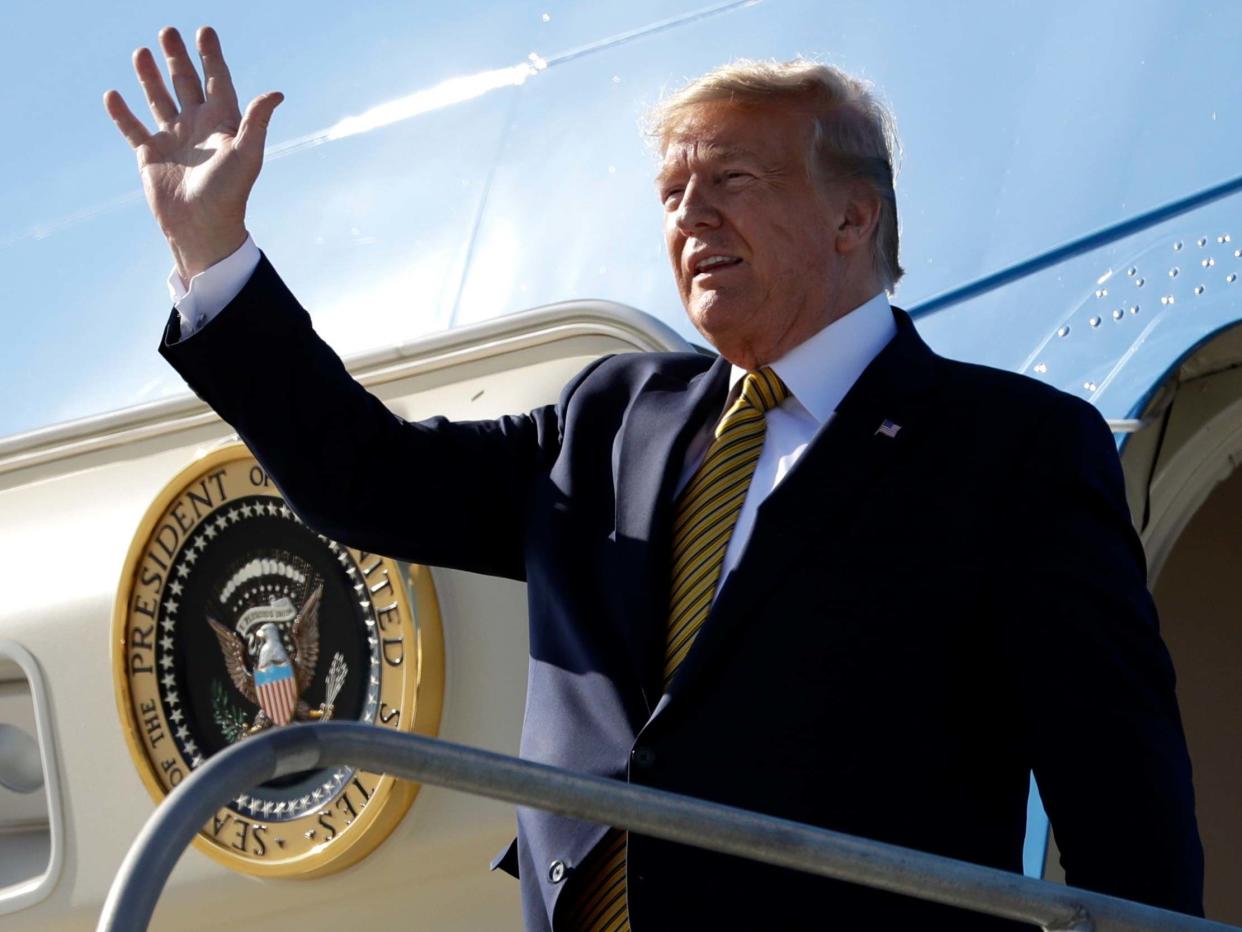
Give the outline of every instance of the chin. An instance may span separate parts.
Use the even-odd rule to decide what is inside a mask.
[[[732,329],[745,320],[753,316],[741,302],[715,292],[700,295],[692,295],[690,306],[690,316],[700,330],[706,332]]]
[[[736,363],[734,347],[746,347],[751,341],[750,331],[758,318],[753,309],[729,301],[715,300],[708,304],[700,303],[691,307],[689,315],[695,327],[720,353]]]

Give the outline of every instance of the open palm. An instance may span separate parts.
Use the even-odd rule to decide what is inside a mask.
[[[235,250],[244,241],[246,201],[261,168],[267,126],[274,108],[284,99],[280,93],[263,94],[251,101],[244,115],[240,113],[236,94],[215,31],[206,27],[198,31],[197,41],[205,82],[201,82],[179,33],[171,27],[162,30],[159,37],[177,99],[174,103],[151,52],[145,47],[134,52],[134,67],[159,131],[152,134],[132,112],[118,91],[110,90],[104,96],[104,107],[135,151],[149,207],[169,240],[181,274],[186,280]]]

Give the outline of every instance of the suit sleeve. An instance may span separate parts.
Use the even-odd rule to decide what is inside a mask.
[[[519,579],[524,578],[524,546],[534,484],[558,453],[562,433],[559,406],[494,420],[454,422],[439,418],[407,423],[352,379],[340,359],[314,332],[310,319],[264,257],[240,293],[207,328],[182,341],[176,312],[171,317],[160,350],[191,387],[237,430],[299,516],[312,528],[347,545],[405,560]]]
[[[1202,916],[1203,858],[1195,817],[1190,762],[1177,704],[1173,665],[1159,633],[1155,608],[1147,586],[1145,557],[1125,500],[1120,463],[1109,427],[1092,405],[1062,395],[1027,449],[1024,479],[1011,485],[1013,526],[1002,531],[1014,544],[999,592],[1010,661],[1017,670],[1018,701],[1035,777],[1053,826],[1068,884]]]

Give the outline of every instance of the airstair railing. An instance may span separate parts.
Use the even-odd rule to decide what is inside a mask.
[[[145,930],[172,868],[200,829],[220,806],[258,784],[290,773],[345,764],[629,830],[672,841],[1025,922],[1061,932],[1242,932],[1238,928],[1078,889],[620,781],[584,775],[499,754],[358,723],[339,722],[279,728],[251,737],[212,757],[169,795],[143,827],[114,879],[97,928],[102,932]]]

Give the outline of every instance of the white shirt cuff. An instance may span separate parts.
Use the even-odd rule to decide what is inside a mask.
[[[212,321],[238,294],[252,275],[262,256],[249,234],[244,243],[232,254],[192,277],[188,289],[175,267],[168,276],[168,286],[171,299],[180,316],[181,339],[187,339]]]

